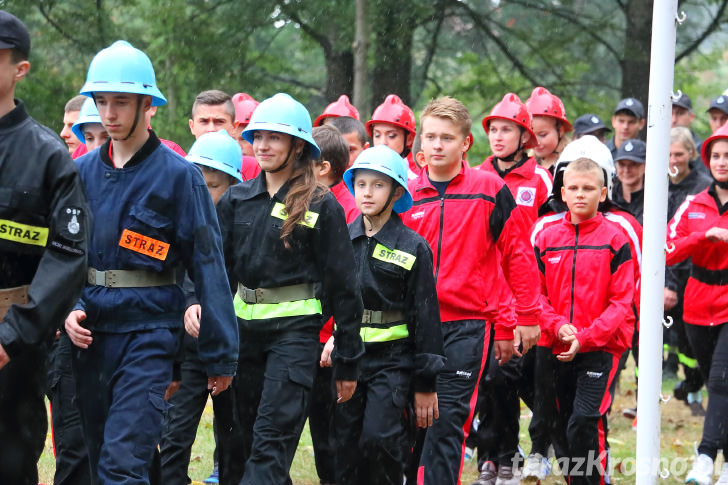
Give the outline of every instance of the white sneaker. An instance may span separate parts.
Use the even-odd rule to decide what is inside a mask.
[[[519,469],[511,466],[505,465],[501,465],[498,469],[497,477],[495,485],[519,485],[521,480],[521,474]]]
[[[724,463],[721,469],[721,472],[719,478],[715,484],[716,485],[728,485],[728,463]]]
[[[483,463],[481,468],[481,472],[478,478],[471,485],[495,485],[497,477],[497,473],[495,465],[492,461],[487,461]]]
[[[524,482],[536,482],[540,480],[544,480],[551,472],[551,464],[550,460],[539,453],[532,453],[526,458],[522,472]]]
[[[714,468],[713,460],[707,455],[703,454],[699,454],[696,458],[692,468],[687,475],[685,481],[686,484],[699,485],[711,485]]]

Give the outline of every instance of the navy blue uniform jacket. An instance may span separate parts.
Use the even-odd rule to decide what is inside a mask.
[[[199,342],[200,359],[205,363],[208,376],[234,375],[236,370],[239,340],[231,293],[226,280],[220,232],[213,204],[200,171],[197,167],[161,144],[158,138],[150,130],[150,138],[122,169],[115,168],[109,157],[109,142],[77,160],[94,219],[88,253],[88,265],[98,270],[141,270],[160,272],[173,268],[186,269],[195,283],[195,292],[202,308]],[[142,288],[108,288],[101,286],[87,285],[76,308],[85,310],[87,318],[83,325],[102,332],[121,333],[160,328],[178,329],[182,327],[185,299],[182,289],[177,285]],[[138,244],[135,250],[124,247],[122,234],[125,230],[145,236],[147,244],[145,249]],[[169,245],[164,259],[155,241]],[[157,246],[148,252],[150,241]]]

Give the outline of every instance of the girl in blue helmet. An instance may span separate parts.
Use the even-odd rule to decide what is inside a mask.
[[[407,427],[403,417],[414,408],[417,426],[427,428],[439,417],[436,389],[437,377],[445,362],[439,310],[433,273],[433,254],[425,239],[404,225],[398,215],[412,207],[412,198],[407,187],[407,163],[393,150],[382,144],[362,152],[344,176],[344,181],[354,196],[361,215],[349,225],[349,234],[354,248],[356,275],[361,288],[364,310],[360,334],[365,346],[365,353],[360,363],[360,374],[354,397],[336,409],[335,425],[337,444],[337,484],[401,484],[403,480],[404,451],[412,447],[406,442]]]
[[[333,355],[333,372],[339,402],[347,401],[354,392],[357,376],[357,362],[363,352],[359,331],[362,313],[361,299],[353,272],[354,259],[343,210],[329,190],[315,181],[313,162],[321,152],[312,137],[311,117],[305,107],[287,94],[281,93],[261,102],[241,136],[251,144],[262,171],[256,178],[231,187],[218,203],[217,210],[222,232],[226,263],[240,330],[239,370],[233,384],[237,408],[238,428],[221,430],[241,437],[241,460],[231,463],[230,482],[248,484],[285,484],[303,427],[319,354],[318,336],[325,307],[337,322],[337,345]]]
[[[196,295],[203,309],[199,340],[199,356],[206,369],[208,387],[214,396],[227,389],[237,368],[238,331],[226,276],[220,234],[213,205],[199,169],[166,147],[145,123],[145,114],[153,107],[166,102],[156,85],[153,67],[147,55],[122,40],[97,53],[91,63],[82,93],[94,99],[109,139],[99,148],[78,159],[76,163],[87,194],[94,221],[88,249],[88,279],[79,301],[66,319],[65,328],[75,347],[72,362],[84,435],[89,454],[92,480],[96,483],[148,484],[151,463],[161,435],[164,419],[169,406],[166,401],[173,377],[173,364],[186,306],[185,294],[177,283],[183,269],[193,276]]]

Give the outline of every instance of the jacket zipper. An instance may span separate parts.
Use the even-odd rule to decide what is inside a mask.
[[[443,194],[440,199],[440,224],[438,238],[437,263],[435,273],[435,281],[437,282],[439,271],[441,252],[442,239],[444,223],[444,202],[445,198]]]
[[[574,288],[575,284],[576,262],[577,250],[578,244],[579,230],[579,226],[575,224],[575,241],[573,253],[572,274],[571,288],[570,291],[571,295],[570,316],[569,322],[573,324],[574,304]]]

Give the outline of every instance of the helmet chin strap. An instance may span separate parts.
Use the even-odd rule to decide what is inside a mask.
[[[400,155],[403,159],[407,157],[411,151],[412,150],[408,147],[407,146],[407,138],[409,134],[405,129],[404,134],[404,141],[403,145],[404,147],[402,151],[401,150]]]
[[[388,198],[381,210],[372,216],[368,216],[364,215],[362,216],[368,221],[370,226],[370,231],[373,226],[372,217],[376,218],[382,215],[386,211],[390,204],[395,194],[396,188],[394,180],[388,197]]]
[[[522,151],[523,147],[523,143],[521,140],[522,134],[523,136],[523,128],[518,127],[520,128],[520,132],[518,140],[518,145],[515,151],[504,157],[496,157],[500,160],[506,162],[511,162],[515,161],[515,159],[516,155]]]
[[[271,170],[266,170],[267,173],[277,173],[283,170],[287,167],[293,151],[295,143],[292,141],[290,146],[289,151],[285,160],[278,168]]]
[[[722,189],[727,190],[728,190],[728,181],[718,181],[711,173],[711,175],[716,186]]]
[[[133,134],[138,124],[140,116],[142,105],[142,101],[143,95],[138,93],[137,98],[137,104],[135,116],[134,121],[130,130],[128,134],[122,141],[128,140]]]

